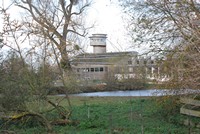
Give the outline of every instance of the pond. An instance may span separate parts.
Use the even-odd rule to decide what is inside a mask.
[[[97,96],[101,97],[112,96],[157,96],[174,95],[182,94],[195,93],[200,93],[200,90],[185,89],[183,90],[168,90],[164,89],[160,90],[154,89],[150,89],[146,90],[141,90],[125,91],[114,91],[100,92],[96,92],[84,93],[72,94],[69,96]]]

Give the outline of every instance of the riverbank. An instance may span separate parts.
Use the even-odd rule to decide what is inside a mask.
[[[52,87],[48,89],[49,95],[63,94],[67,91],[68,94],[88,93],[93,92],[99,92],[116,91],[136,91],[150,89],[155,89],[157,86],[154,84],[135,83],[123,84],[125,83],[108,83],[110,84],[102,83],[97,83],[99,84],[87,85],[80,85],[74,86],[73,90],[72,88],[60,86],[56,87]]]

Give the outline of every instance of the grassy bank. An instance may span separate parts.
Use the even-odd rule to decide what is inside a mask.
[[[190,131],[196,134],[200,133],[200,130],[196,128],[183,125],[183,121],[189,117],[179,114],[180,104],[174,104],[172,100],[177,100],[175,99],[152,98],[144,97],[143,98],[137,97],[71,97],[71,101],[73,106],[73,113],[71,119],[78,122],[76,125],[64,126],[53,126],[54,132],[60,134],[72,134],[70,133],[79,134],[104,134],[108,133],[125,134],[137,134],[141,133],[148,134],[188,134]],[[41,126],[35,122],[29,123],[31,124],[11,125],[9,129],[21,134],[28,134],[45,133],[46,130]],[[54,114],[54,111],[48,114],[49,118],[53,118]],[[50,99],[55,100],[60,99],[57,97],[51,95]],[[64,106],[67,106],[67,102],[63,101],[61,104]],[[193,119],[198,123],[200,120],[198,119]],[[44,105],[44,107],[48,108],[48,105]]]

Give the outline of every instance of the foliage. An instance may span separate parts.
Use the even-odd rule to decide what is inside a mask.
[[[113,81],[109,80],[107,81],[108,85],[107,83],[106,88],[108,90],[138,90],[147,88],[147,84],[143,79],[129,78],[130,79],[116,80]]]
[[[50,89],[53,85],[53,80],[55,80],[55,76],[56,77],[54,72],[53,69],[52,69],[50,64],[46,63],[41,63],[38,68],[38,69],[34,71],[33,69],[29,74],[29,78],[28,78],[31,83],[32,81],[32,87],[33,89],[31,90],[34,90],[34,94],[41,95],[42,97],[42,95],[46,96],[48,93],[48,89]]]
[[[159,110],[159,112],[157,113],[159,113],[167,119],[168,118],[171,116],[175,115],[175,114],[179,113],[180,109],[180,105],[181,106],[179,101],[179,97],[177,96],[173,97],[175,96],[163,96],[163,97],[156,100],[157,102],[157,104],[156,104]]]
[[[28,97],[28,89],[27,91],[28,85],[24,78],[27,67],[23,67],[23,62],[15,53],[11,53],[10,57],[8,57],[8,59],[1,64],[1,70],[0,68],[1,76],[0,83],[1,87],[0,89],[1,95],[0,99],[1,105],[2,110],[23,110],[25,107],[25,102],[27,101]]]
[[[0,73],[4,74],[0,79],[1,93],[0,97],[1,101],[0,110],[3,114],[2,118],[8,115],[4,114],[19,115],[23,112],[30,113],[26,115],[22,114],[21,118],[13,118],[15,120],[23,121],[24,116],[32,117],[36,117],[35,120],[42,120],[42,123],[49,125],[48,118],[40,114],[42,106],[45,100],[47,104],[50,103],[55,111],[57,110],[57,119],[61,118],[61,121],[66,121],[62,124],[68,123],[68,118],[71,112],[61,110],[58,102],[51,102],[47,99],[48,89],[52,87],[55,77],[61,77],[65,89],[72,90],[75,88],[76,84],[72,83],[74,79],[68,78],[64,81],[64,75],[68,75],[67,70],[71,68],[69,58],[76,51],[80,50],[76,43],[76,39],[80,36],[85,36],[87,28],[84,27],[84,22],[82,19],[86,8],[90,6],[90,2],[86,0],[82,1],[76,1],[72,0],[68,1],[62,0],[53,1],[44,0],[46,1],[34,0],[33,1],[27,0],[13,0],[11,5],[7,9],[4,6],[0,7],[0,13],[4,16],[3,29],[0,35],[7,38],[4,46],[12,50],[11,58],[5,59],[2,63]],[[12,8],[14,5],[19,7],[25,11],[21,20],[13,20],[12,15],[8,13],[10,8]],[[51,67],[53,65],[52,61],[58,63],[59,72],[59,76],[54,73]],[[65,91],[67,100],[70,104],[66,90]],[[32,106],[27,106],[27,104],[32,104],[36,104]],[[10,117],[8,117],[8,122],[10,121]],[[28,46],[21,47],[25,44]],[[45,113],[49,111],[41,111]],[[36,109],[32,109],[33,106]],[[33,110],[36,113],[32,113]]]
[[[7,59],[4,59],[1,64],[0,73],[2,77],[0,79],[0,94],[1,92],[0,101],[0,111],[6,113],[8,113],[12,111],[30,111],[29,107],[27,107],[26,103],[34,101],[43,102],[40,100],[45,100],[48,92],[48,87],[51,87],[53,79],[53,74],[51,69],[47,67],[47,64],[43,64],[39,67],[37,71],[35,70],[22,59],[19,57],[17,53],[11,51],[11,52],[12,53],[8,54]]]
[[[5,128],[15,126],[29,127],[30,123],[32,125],[41,126],[41,125],[45,127],[47,132],[52,132],[52,124],[66,124],[71,122],[67,119],[70,115],[70,112],[63,107],[59,106],[59,102],[52,102],[47,99],[48,87],[51,87],[54,77],[52,70],[49,65],[44,63],[39,66],[37,70],[34,69],[27,64],[15,53],[11,53],[10,57],[2,62],[1,70],[2,76],[0,80],[1,91],[0,102],[0,111],[2,115],[0,115],[0,119],[4,122],[1,127]],[[48,115],[49,109],[42,109],[42,107],[47,104],[51,104],[51,108],[50,111],[55,111],[55,118],[51,124],[50,120],[52,120]]]

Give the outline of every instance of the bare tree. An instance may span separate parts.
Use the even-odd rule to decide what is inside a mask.
[[[27,11],[28,13],[24,20],[24,24],[29,31],[29,34],[32,34],[44,37],[48,39],[51,43],[53,43],[60,54],[60,64],[62,68],[66,70],[71,69],[69,57],[71,50],[67,49],[71,46],[74,45],[75,41],[70,38],[73,36],[85,36],[87,33],[87,28],[85,28],[83,23],[84,23],[83,19],[85,11],[90,5],[92,3],[87,0],[79,1],[81,0],[53,0],[55,1],[47,0],[15,0],[15,4],[21,8]],[[75,45],[75,48],[78,48],[78,45]]]
[[[79,50],[79,46],[75,42],[74,37],[75,39],[79,36],[85,36],[87,33],[87,28],[84,27],[84,22],[82,18],[85,14],[85,9],[90,6],[90,2],[86,0],[82,1],[75,1],[73,0],[69,1],[61,0],[53,1],[46,0],[42,1],[38,0],[12,0],[16,5],[25,10],[27,14],[24,15],[22,20],[12,20],[11,15],[6,11],[11,7],[9,6],[8,8],[0,7],[1,11],[4,16],[4,21],[3,30],[0,34],[7,37],[13,41],[6,40],[3,45],[8,47],[19,54],[20,58],[24,64],[26,59],[31,58],[29,62],[33,62],[33,57],[38,58],[42,58],[43,64],[46,65],[47,57],[53,57],[58,65],[59,71],[63,85],[67,88],[70,80],[71,81],[75,82],[72,80],[70,75],[73,74],[69,71],[71,68],[69,59],[70,54],[75,51]],[[22,44],[28,44],[32,47],[27,50],[22,49]],[[62,68],[68,73],[68,77],[64,78],[63,72]],[[67,100],[70,106],[71,106],[68,94],[65,90]],[[44,65],[43,71],[48,70]],[[30,86],[34,80],[30,79]],[[36,87],[32,86],[32,88],[39,88],[35,85]],[[32,67],[38,64],[34,65],[31,63]],[[32,74],[27,73],[28,76]],[[47,84],[46,81],[43,85]]]
[[[161,52],[168,50],[173,49],[174,45],[181,44],[177,43],[184,39],[185,40],[190,39],[194,31],[198,32],[198,28],[193,26],[198,23],[199,15],[199,4],[194,1],[196,0],[186,0],[182,1],[174,0],[146,0],[140,1],[134,0],[130,1],[122,2],[122,4],[125,8],[125,10],[130,16],[130,21],[128,29],[134,40],[136,44],[140,44],[147,45],[154,51]],[[193,37],[195,36],[197,35],[193,35]]]
[[[48,90],[52,85],[55,76],[52,69],[52,62],[48,62],[53,59],[55,59],[51,57],[56,57],[56,61],[58,61],[60,55],[56,53],[61,49],[54,49],[55,43],[47,37],[45,28],[31,21],[29,22],[22,22],[17,20],[13,20],[7,12],[8,8],[0,7],[0,13],[4,15],[3,29],[0,35],[6,40],[0,39],[0,45],[10,48],[11,56],[13,57],[6,59],[1,59],[1,68],[0,73],[3,77],[0,79],[0,83],[1,87],[0,89],[1,97],[0,95],[1,102],[0,107],[0,111],[7,113],[13,110],[19,111],[19,118],[14,118],[10,120],[20,120],[24,115],[23,113],[21,114],[20,110],[26,111],[28,114],[28,116],[32,116],[41,118],[43,120],[42,123],[46,124],[48,131],[52,131],[49,122],[45,116],[39,114],[40,110],[40,104],[45,102],[50,104],[62,114],[62,123],[64,118],[65,124],[69,122],[69,117],[71,112],[60,106],[51,101],[47,99]],[[37,102],[38,106],[34,109],[36,113],[31,113],[31,107],[28,107],[27,104]],[[55,41],[59,41],[52,32],[52,37]],[[26,48],[22,47],[27,44],[32,47]],[[66,93],[66,97],[71,107],[68,95]],[[41,38],[37,38],[39,34]],[[9,103],[13,105],[5,105]],[[8,37],[8,41],[6,38],[3,37]],[[66,42],[72,42],[68,40]],[[72,36],[71,34],[67,35]]]
[[[199,88],[199,81],[200,83],[199,74],[199,58],[200,54],[199,47],[199,38],[200,34],[199,30],[200,8],[200,3],[196,0],[186,0],[182,1],[176,0],[148,0],[138,1],[137,0],[129,1],[121,1],[127,14],[131,15],[130,20],[129,30],[135,42],[134,43],[140,46],[144,45],[150,47],[150,52],[163,55],[160,57],[165,57],[169,67],[167,72],[170,73],[174,81],[179,82],[175,85],[183,88]]]

